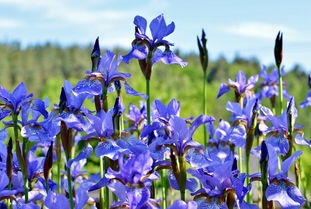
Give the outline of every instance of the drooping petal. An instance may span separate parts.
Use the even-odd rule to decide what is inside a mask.
[[[161,61],[165,64],[181,65],[179,66],[183,67],[187,66],[188,63],[180,58],[174,53],[170,50],[165,50],[163,53],[161,50],[157,49],[154,53],[154,54],[152,58],[152,62],[153,64],[158,62]]]
[[[132,50],[127,55],[123,56],[123,61],[128,64],[129,64],[129,61],[134,58],[135,59],[142,60],[146,58],[148,53],[148,47],[142,43],[138,42],[132,45]]]
[[[102,92],[102,85],[100,81],[99,80],[91,79],[84,79],[80,81],[79,81],[75,87],[73,88],[73,92],[76,96],[77,95],[85,93],[93,95],[100,95]]]
[[[299,189],[292,185],[288,185],[284,182],[282,181],[278,183],[271,183],[268,187],[266,191],[266,196],[268,201],[269,201],[273,200],[278,202],[282,207],[282,208],[289,209],[299,209],[301,206],[305,201],[300,192]]]
[[[69,199],[67,199],[64,195],[60,194],[57,194],[51,191],[49,191],[44,203],[45,206],[50,209],[71,208],[70,207]]]
[[[123,149],[116,144],[116,142],[109,140],[110,141],[103,142],[98,144],[95,150],[95,153],[97,157],[101,157],[102,156],[107,157],[113,160],[116,160],[118,157],[120,153],[128,153],[129,151],[125,149]]]
[[[74,159],[72,159],[67,162],[67,166],[70,167],[71,167],[71,164],[76,161],[80,161],[80,160],[88,158],[88,157],[92,154],[93,150],[92,146],[89,144],[87,144]]]
[[[134,96],[139,96],[146,100],[148,99],[148,96],[146,94],[140,93],[135,90],[126,82],[124,84],[125,89],[126,93],[126,94]]]
[[[167,208],[168,209],[197,209],[197,203],[193,201],[188,202],[188,204],[185,202],[181,200],[176,200],[172,205]]]

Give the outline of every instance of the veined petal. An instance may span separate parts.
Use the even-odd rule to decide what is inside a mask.
[[[152,58],[152,62],[153,64],[159,61],[161,61],[165,64],[181,65],[179,66],[183,67],[187,66],[187,64],[189,64],[180,58],[175,54],[171,51],[169,50],[165,50],[163,53],[162,51],[158,49],[154,54],[154,56]]]
[[[53,192],[50,190],[45,200],[44,204],[47,208],[52,209],[66,208],[70,208],[69,200],[63,195],[61,194],[57,194]]]
[[[150,26],[151,33],[154,40],[162,40],[166,33],[166,24],[165,20],[163,16],[163,14],[162,14],[158,16],[151,21]]]
[[[81,94],[86,93],[93,95],[100,95],[102,91],[102,85],[100,81],[92,79],[84,79],[80,81],[79,81],[75,87],[73,88],[73,92],[76,96],[77,95]]]
[[[268,187],[266,193],[267,200],[269,201],[273,200],[278,202],[282,207],[282,208],[289,209],[299,209],[301,206],[305,201],[300,192],[297,188],[292,185],[288,185],[283,181],[282,181],[277,184],[278,183],[271,183]]]

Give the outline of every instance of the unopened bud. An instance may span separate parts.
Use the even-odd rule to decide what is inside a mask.
[[[12,150],[13,148],[12,139],[11,136],[8,142],[7,149],[6,169],[8,178],[9,178],[9,182],[11,182],[13,171],[13,155]]]
[[[203,71],[206,72],[208,65],[208,52],[206,44],[207,42],[206,34],[205,33],[203,29],[202,32],[201,41],[198,36],[197,39],[197,40],[200,56],[200,60],[202,67]]]
[[[280,68],[282,62],[283,54],[283,34],[279,31],[277,36],[275,42],[274,54],[277,67]]]
[[[67,99],[66,94],[63,86],[61,92],[60,97],[59,108],[59,112],[62,113],[66,107],[67,105]]]
[[[51,144],[48,150],[44,163],[44,178],[47,179],[49,178],[49,174],[51,170],[53,162],[53,142],[51,142]]]
[[[99,41],[99,37],[97,37],[96,41],[95,41],[91,55],[92,67],[92,71],[93,71],[97,70],[100,59],[100,50]]]
[[[311,87],[311,74],[309,74],[308,79],[308,83],[310,89]]]

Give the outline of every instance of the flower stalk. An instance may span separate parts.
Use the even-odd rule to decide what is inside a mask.
[[[12,115],[12,116],[14,132],[16,148],[16,153],[22,172],[24,183],[24,189],[25,199],[25,203],[28,203],[28,194],[29,190],[28,185],[28,174],[27,157],[25,144],[23,147],[23,151],[21,150],[18,137],[19,137],[18,130],[18,126],[17,122],[18,120],[18,116],[15,114]]]
[[[197,42],[199,50],[200,56],[200,60],[203,72],[203,98],[202,96],[203,102],[202,100],[203,108],[203,114],[206,115],[207,115],[206,102],[207,98],[206,89],[207,81],[207,77],[208,59],[208,52],[206,44],[207,42],[206,34],[205,33],[203,29],[202,32],[201,41],[198,36],[197,38]],[[207,143],[207,132],[205,127],[203,127],[204,138],[204,145],[206,149]]]
[[[278,87],[279,93],[279,103],[278,113],[279,115],[282,114],[283,110],[283,84],[282,77],[281,66],[283,55],[283,33],[281,33],[280,30],[276,38],[275,43],[274,53],[276,65],[278,70],[278,78],[279,89]]]

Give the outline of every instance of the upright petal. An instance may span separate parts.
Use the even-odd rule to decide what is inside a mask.
[[[135,16],[134,21],[135,26],[139,29],[142,34],[145,34],[146,32],[147,21],[146,20],[144,17],[140,16],[136,15],[138,16]]]

